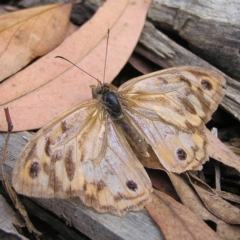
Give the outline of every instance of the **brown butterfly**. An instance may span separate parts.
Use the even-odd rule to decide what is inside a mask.
[[[190,170],[200,170],[204,162],[208,160],[208,155],[206,150],[207,142],[204,124],[210,120],[212,113],[216,110],[224,95],[222,85],[226,82],[222,76],[214,71],[198,67],[185,66],[168,69],[139,77],[126,82],[115,92],[109,90],[109,85],[100,83],[96,86],[91,86],[93,99],[85,101],[76,106],[60,116],[41,129],[29,142],[23,150],[17,162],[13,172],[13,185],[17,192],[31,197],[50,198],[56,197],[65,198],[76,196],[80,198],[85,205],[90,206],[102,213],[109,212],[122,217],[129,211],[139,211],[151,200],[152,184],[139,159],[144,159],[146,167],[154,156],[164,168],[172,172],[180,173]]]

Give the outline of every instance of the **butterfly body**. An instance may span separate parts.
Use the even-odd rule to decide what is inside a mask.
[[[207,142],[204,125],[211,117],[224,95],[223,85],[225,81],[223,77],[214,71],[190,66],[173,68],[149,74],[126,82],[115,92],[109,91],[109,85],[91,86],[93,98],[79,104],[54,120],[40,130],[29,142],[23,150],[16,164],[13,174],[13,185],[16,191],[27,196],[50,198],[55,197],[64,198],[78,196],[85,205],[90,206],[100,212],[109,212],[122,217],[129,211],[140,211],[151,199],[152,185],[142,165],[153,168],[164,168],[170,171],[179,173],[194,169],[195,170],[201,169],[204,162],[208,160],[208,155],[206,150]]]
[[[97,86],[91,86],[92,90],[92,94],[93,98],[98,99],[99,99],[106,111],[114,122],[116,124],[119,126],[123,133],[131,146],[135,147],[136,150],[141,154],[146,157],[150,157],[147,151],[147,144],[144,139],[144,137],[139,134],[135,128],[128,123],[125,120],[121,105],[120,99],[117,94],[117,93],[109,90],[109,84],[105,84]]]
[[[95,86],[91,86],[92,88],[92,92],[93,98],[99,99],[103,104],[105,106],[107,111],[110,115],[113,120],[119,120],[123,118],[123,116],[120,102],[119,101],[116,93],[112,91],[109,90],[109,84],[102,84],[104,85]]]

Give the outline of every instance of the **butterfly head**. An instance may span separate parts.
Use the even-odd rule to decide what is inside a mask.
[[[94,99],[102,100],[101,99],[103,94],[107,93],[108,91],[109,93],[109,84],[105,83],[101,84],[95,85],[92,85],[90,86],[92,90],[92,95]]]
[[[121,110],[121,105],[117,96],[117,94],[109,89],[109,84],[105,83],[102,84],[97,86],[95,85],[91,85],[92,93],[93,98],[99,100],[104,106],[106,110],[110,115],[113,120],[119,120],[123,118],[122,109]]]

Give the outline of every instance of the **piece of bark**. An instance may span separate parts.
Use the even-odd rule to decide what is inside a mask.
[[[60,218],[64,218],[64,221],[69,223],[73,227],[87,236],[92,239],[164,239],[159,229],[144,209],[139,212],[132,212],[127,214],[123,219],[109,214],[99,214],[92,209],[83,205],[79,199],[73,198],[64,200],[55,198],[51,199],[34,199],[39,205],[58,216]],[[32,134],[25,132],[20,132],[18,133],[11,133],[7,154],[5,161],[5,169],[7,177],[11,183],[11,178],[12,172],[15,162],[27,141],[23,139],[30,138]],[[6,134],[0,133],[0,156],[2,153],[2,147],[4,144]],[[0,175],[0,179],[2,179],[2,175]]]
[[[11,207],[8,204],[2,195],[0,195],[0,211],[1,217],[0,226],[0,230],[4,232],[5,233],[0,234],[0,239],[4,239],[3,236],[4,236],[6,240],[8,238],[25,240],[26,238],[18,233],[14,226],[13,227],[13,223],[15,220],[15,213]]]
[[[154,25],[149,22],[146,22],[138,44],[135,51],[156,64],[164,68],[186,65],[198,66],[207,68],[212,69],[219,72],[226,78],[227,82],[225,86],[226,90],[226,94],[221,104],[224,109],[240,121],[240,96],[238,92],[240,91],[240,83],[232,79],[199,57],[189,51],[170,39],[164,34],[155,28]]]
[[[189,1],[183,0],[178,1],[168,0],[155,0],[152,4],[148,16],[156,24],[168,30],[175,31],[184,39],[188,41],[192,50],[200,56],[220,69],[230,76],[235,78],[240,82],[240,59],[239,50],[240,46],[239,37],[239,29],[240,25],[239,16],[240,2],[232,0],[227,1],[221,0],[216,1],[194,0]]]

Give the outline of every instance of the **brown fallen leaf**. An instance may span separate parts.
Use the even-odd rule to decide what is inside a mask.
[[[176,201],[162,192],[155,190],[153,194],[153,199],[152,203],[146,205],[145,207],[148,212],[161,230],[166,240],[177,239],[191,240],[194,239],[221,239],[213,230],[209,228],[205,222],[198,216],[186,207]]]
[[[223,199],[228,200],[232,202],[234,202],[240,204],[240,196],[236,195],[235,194],[223,191],[215,191],[219,194],[218,195],[222,197]]]
[[[153,169],[146,169],[147,172],[149,177],[150,177],[153,187],[158,190],[165,193],[169,196],[176,200],[176,201],[181,202],[181,201],[170,180],[169,179],[168,174],[167,176],[166,172]]]
[[[97,12],[92,18],[77,31],[65,40],[60,46],[25,69],[11,77],[0,86],[1,104],[1,108],[8,106],[11,110],[12,119],[16,122],[15,127],[15,131],[40,128],[48,122],[63,112],[80,102],[91,97],[91,91],[89,86],[96,83],[93,79],[68,63],[54,57],[60,55],[66,57],[94,76],[102,80],[106,47],[106,35],[107,29],[110,29],[110,35],[108,51],[106,78],[105,82],[110,82],[116,76],[127,61],[133,50],[139,38],[151,0],[140,0],[133,3],[129,0],[108,0]],[[4,116],[0,112],[0,130],[4,131],[6,128],[5,121],[2,121]]]
[[[209,187],[210,188],[207,188],[205,183],[204,183],[194,175],[189,173],[188,176],[189,181],[208,210],[216,216],[224,221],[224,222],[232,224],[240,224],[240,209],[237,208],[221,198],[214,190]]]
[[[236,225],[231,225],[226,223],[222,221],[220,222],[218,222],[217,228],[217,232],[221,237],[222,235],[223,239],[228,240],[238,240],[240,239],[239,235],[240,237],[240,227]]]
[[[239,235],[240,231],[240,227],[235,225],[231,225],[225,222],[218,218],[214,215],[206,208],[194,189],[189,184],[183,177],[177,174],[172,173],[168,172],[168,176],[170,177],[172,183],[180,198],[184,205],[191,209],[194,213],[198,214],[202,219],[208,222],[212,222],[216,224],[216,229],[218,234],[225,239],[231,240],[235,240],[237,235]]]
[[[69,20],[72,4],[65,4],[60,3],[18,11],[6,14],[0,16],[0,70],[1,68],[0,77],[0,82],[21,69],[34,59],[45,54],[53,49],[62,42],[65,37],[68,28]]]
[[[224,164],[232,167],[240,171],[240,157],[235,154],[226,146],[215,136],[207,129],[206,128],[206,132],[207,138],[209,143],[207,147],[207,151],[210,157],[211,157]]]

